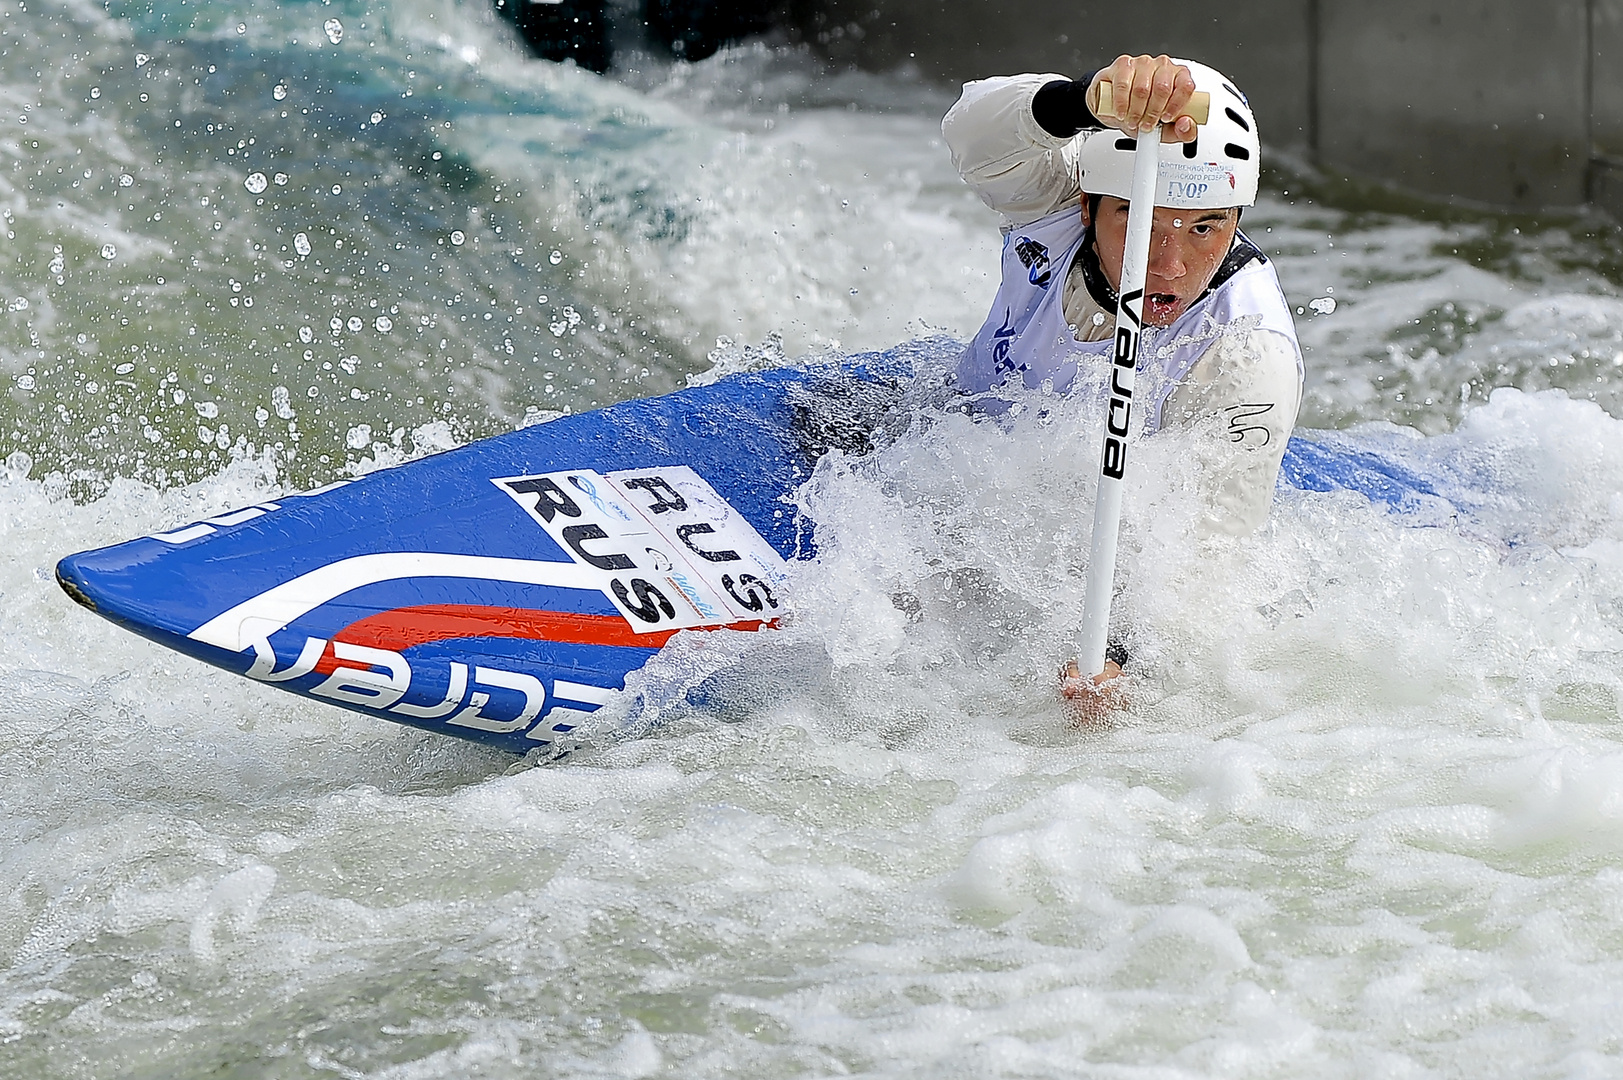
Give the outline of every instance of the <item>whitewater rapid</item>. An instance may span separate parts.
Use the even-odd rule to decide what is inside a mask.
[[[1623,1076],[1623,377],[1623,309],[1611,226],[1374,209],[1313,178],[1278,175],[1243,226],[1276,261],[1308,353],[1303,427],[1379,445],[1433,479],[1460,515],[1394,515],[1354,494],[1281,492],[1268,526],[1247,540],[1202,535],[1193,499],[1194,450],[1174,437],[1143,442],[1128,504],[1119,610],[1134,644],[1132,705],[1110,725],[1078,732],[1059,722],[1052,677],[1075,637],[1094,455],[1074,402],[1031,411],[1005,427],[934,415],[861,457],[830,454],[798,497],[819,526],[820,559],[797,569],[795,619],[779,634],[680,637],[605,715],[602,738],[540,766],[235,680],[121,631],[68,602],[51,578],[55,559],[573,410],[673,388],[703,371],[973,332],[993,291],[998,239],[993,218],[953,176],[936,126],[952,95],[909,76],[825,72],[803,51],[756,43],[689,67],[633,56],[610,79],[530,61],[487,8],[438,0],[209,6],[1,2],[0,295],[0,536],[0,1076],[761,1077]]]

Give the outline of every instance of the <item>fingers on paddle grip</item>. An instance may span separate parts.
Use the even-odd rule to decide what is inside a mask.
[[[1210,94],[1203,91],[1196,91],[1192,95],[1184,111],[1180,116],[1190,116],[1198,126],[1208,123],[1210,109]],[[1114,115],[1116,111],[1113,104],[1113,84],[1109,81],[1102,81],[1098,83],[1099,97],[1098,115]]]

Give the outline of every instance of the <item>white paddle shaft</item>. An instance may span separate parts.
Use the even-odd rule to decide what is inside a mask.
[[[1158,126],[1137,136],[1129,213],[1122,264],[1099,485],[1094,514],[1078,662],[1081,671],[1089,677],[1104,671],[1122,503],[1135,378],[1140,351],[1145,285],[1154,211],[1161,134]]]

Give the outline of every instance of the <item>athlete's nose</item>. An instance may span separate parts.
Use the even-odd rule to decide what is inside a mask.
[[[1155,230],[1152,234],[1148,265],[1148,272],[1158,277],[1169,280],[1182,277],[1187,271],[1182,256],[1176,232]]]

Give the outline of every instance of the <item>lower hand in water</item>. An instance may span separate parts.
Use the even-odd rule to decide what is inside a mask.
[[[1059,671],[1063,715],[1070,726],[1081,727],[1102,722],[1113,712],[1126,706],[1125,686],[1119,681],[1123,673],[1116,661],[1106,660],[1103,672],[1089,679],[1083,677],[1076,661],[1071,659]]]

